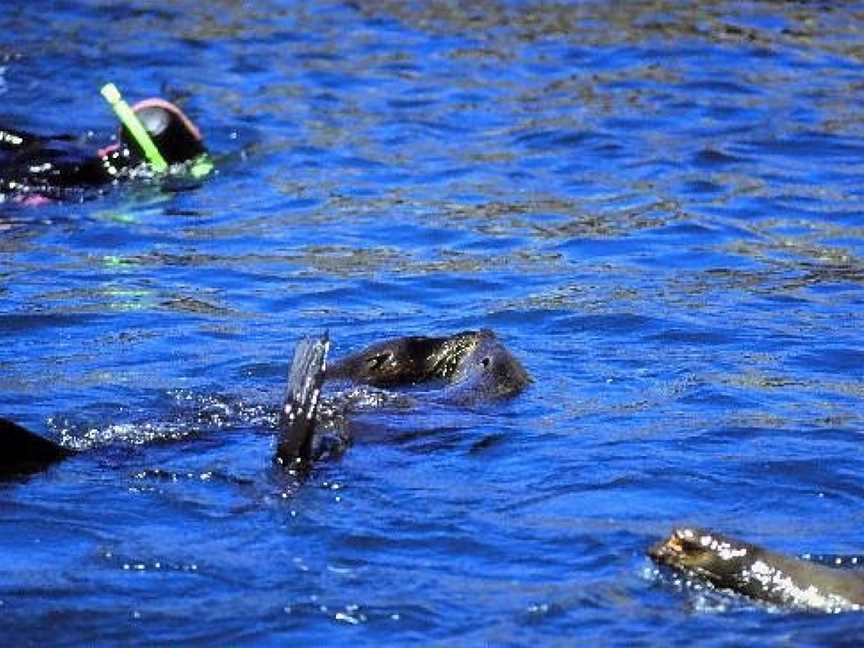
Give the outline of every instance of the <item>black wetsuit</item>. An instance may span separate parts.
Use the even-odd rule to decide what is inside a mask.
[[[130,169],[142,164],[140,157],[121,144],[115,144],[99,151],[89,148],[78,139],[70,136],[41,137],[30,133],[0,127],[0,200],[22,202],[41,199],[54,200],[66,200],[85,197],[89,191],[112,182],[128,174]]]

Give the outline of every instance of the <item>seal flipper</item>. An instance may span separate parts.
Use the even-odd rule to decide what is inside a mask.
[[[306,338],[297,344],[289,374],[286,395],[280,414],[280,433],[276,457],[276,461],[286,467],[307,467],[312,459],[312,442],[316,421],[318,403],[325,376],[327,355],[330,347],[329,335],[326,333],[319,338]]]
[[[72,456],[75,452],[40,436],[7,419],[0,418],[0,476],[8,476],[33,473],[40,471],[52,464]]]

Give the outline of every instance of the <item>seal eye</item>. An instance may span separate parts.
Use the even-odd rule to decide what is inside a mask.
[[[482,357],[481,363],[484,368],[489,368],[492,362],[491,357],[487,356],[483,358]]]

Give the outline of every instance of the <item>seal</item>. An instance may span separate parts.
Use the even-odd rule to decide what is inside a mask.
[[[483,329],[478,331],[465,331],[446,337],[432,337],[414,336],[391,339],[376,343],[334,364],[326,376],[332,380],[345,380],[377,387],[396,387],[436,382],[447,387],[435,400],[465,404],[512,396],[530,382],[530,378],[522,365],[499,341],[492,330]]]
[[[328,370],[325,366],[330,343],[328,335],[302,340],[296,348],[288,381],[288,387],[280,416],[280,433],[276,456],[278,463],[299,469],[327,456],[341,454],[350,443],[344,415],[361,402],[375,406],[390,403],[405,407],[416,407],[428,402],[468,406],[515,396],[532,380],[520,362],[497,338],[492,330],[484,329],[478,331],[463,331],[447,337],[412,336],[390,339],[373,344],[337,362]],[[320,397],[325,380],[342,384],[345,389],[321,401]],[[388,389],[420,385],[429,389],[402,394]],[[357,389],[358,385],[379,389]]]
[[[44,469],[77,453],[38,435],[7,419],[0,418],[0,478],[7,478],[35,473]]]
[[[855,611],[864,609],[864,573],[830,567],[805,560],[786,556],[747,542],[695,527],[681,527],[673,530],[669,537],[648,549],[648,555],[658,563],[699,576],[718,588],[731,591],[762,602],[805,610],[828,612]]]

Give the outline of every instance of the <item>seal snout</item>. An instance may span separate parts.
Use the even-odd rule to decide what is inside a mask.
[[[683,554],[684,548],[678,539],[673,535],[665,540],[655,543],[648,549],[647,553],[649,557],[658,562],[663,563],[673,562],[676,557]]]
[[[673,530],[667,538],[652,545],[647,551],[647,555],[658,563],[670,565],[680,564],[686,557],[690,551],[693,544],[699,536],[699,531],[688,527],[680,527]]]

